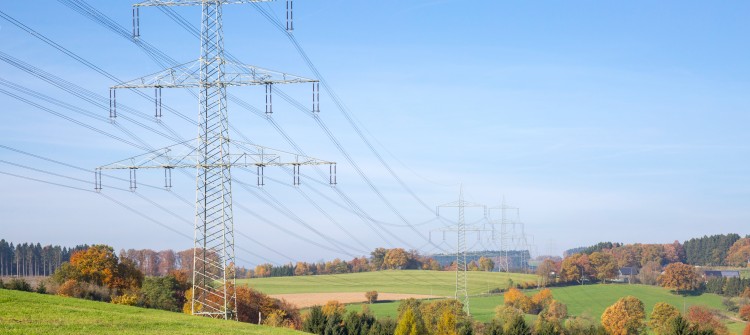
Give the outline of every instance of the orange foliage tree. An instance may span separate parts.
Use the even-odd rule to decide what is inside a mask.
[[[739,315],[742,320],[746,321],[750,321],[750,305],[743,305],[739,310]]]
[[[113,250],[113,248],[105,245],[95,245],[87,249],[75,252],[71,255],[70,264],[77,269],[81,277],[79,278],[70,278],[91,283],[101,286],[113,284],[117,271],[118,259]]]
[[[697,289],[699,286],[698,274],[693,266],[679,262],[670,264],[664,269],[664,272],[658,279],[659,284],[663,287],[678,291],[691,291]]]
[[[564,259],[561,265],[560,274],[560,279],[564,282],[580,281],[592,274],[592,270],[588,255],[584,254],[574,254]]]
[[[596,278],[603,282],[606,282],[606,280],[616,278],[618,274],[618,268],[617,263],[613,255],[607,253],[599,252],[594,252],[589,256],[589,260]]]
[[[743,335],[750,335],[750,323],[748,323],[745,328],[743,332]]]
[[[407,264],[409,260],[408,255],[404,249],[400,248],[393,248],[395,249],[390,249],[386,252],[383,263],[383,267],[389,269],[400,269],[404,268]]]
[[[730,248],[727,254],[726,259],[726,264],[733,266],[746,267],[750,262],[750,238],[741,238],[734,243]]]
[[[688,321],[699,331],[709,331],[713,330],[716,335],[728,335],[729,333],[727,328],[712,311],[705,307],[701,306],[691,306],[688,310],[687,317]]]
[[[621,299],[606,309],[601,318],[602,325],[610,335],[622,335],[641,334],[645,327],[645,312],[643,302],[633,296],[629,296]]]
[[[529,313],[533,308],[533,303],[531,299],[516,288],[511,287],[504,295],[504,305],[510,307],[515,308],[524,312],[525,313]]]

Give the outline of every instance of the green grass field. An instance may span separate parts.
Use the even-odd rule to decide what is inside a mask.
[[[702,305],[715,309],[724,310],[722,303],[722,297],[714,294],[704,294],[697,296],[690,296],[684,297],[676,295],[665,289],[653,286],[619,284],[573,286],[557,288],[552,288],[554,298],[567,305],[570,316],[586,314],[595,318],[599,318],[606,308],[621,298],[630,295],[637,297],[644,302],[647,314],[651,313],[654,305],[658,302],[666,302],[681,310],[694,305]],[[486,322],[493,318],[495,307],[503,304],[502,294],[493,296],[479,296],[470,298],[471,315],[477,320]],[[378,303],[370,305],[370,309],[377,317],[395,317],[397,313],[398,302]],[[743,323],[729,321],[730,330],[740,333],[744,327]],[[361,304],[354,304],[347,306],[351,310],[361,310]],[[536,291],[528,291],[529,296]]]
[[[445,271],[399,270],[387,270],[389,271],[368,272],[349,274],[310,276],[259,278],[238,280],[238,285],[247,285],[268,294],[297,293],[340,292],[361,292],[375,290],[379,292],[398,293],[421,294],[444,296],[453,296],[455,291],[455,272]],[[537,282],[537,276],[524,274],[492,272],[468,272],[469,290],[470,295],[482,294],[493,288],[505,288],[508,284],[508,279],[512,279],[515,283],[526,282]]]
[[[189,316],[184,314],[97,302],[78,299],[0,289],[0,334],[43,334],[47,335],[76,334],[131,334],[143,335],[214,334],[219,335],[232,334],[289,335],[302,333],[286,329],[267,327],[236,322]]]

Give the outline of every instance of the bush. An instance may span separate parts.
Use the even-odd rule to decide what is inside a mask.
[[[43,281],[40,281],[36,289],[36,293],[42,294],[46,294],[47,293],[47,289]]]
[[[743,305],[739,310],[739,315],[742,320],[746,321],[750,321],[750,305]]]
[[[378,292],[376,291],[369,291],[365,293],[365,295],[367,302],[371,304],[377,301],[378,297]]]
[[[57,291],[57,295],[68,297],[80,298],[89,300],[100,301],[109,301],[109,290],[103,287],[91,284],[81,283],[73,279],[69,279],[60,286]]]
[[[179,284],[175,278],[171,276],[166,277],[150,277],[145,279],[141,289],[142,295],[142,299],[141,303],[146,307],[171,311],[179,311],[180,305],[175,293],[179,290]]]
[[[22,278],[18,279],[14,278],[8,283],[6,287],[11,290],[23,291],[27,292],[31,292],[33,291],[30,284],[23,279]]]
[[[137,295],[133,294],[124,294],[122,295],[113,297],[111,300],[111,303],[115,304],[131,306],[135,306],[138,300],[138,299]]]
[[[504,290],[500,288],[494,288],[489,291],[490,294],[499,294],[504,293]]]

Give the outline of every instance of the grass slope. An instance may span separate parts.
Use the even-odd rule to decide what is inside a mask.
[[[455,292],[455,272],[445,271],[401,270],[384,271],[331,275],[260,278],[238,280],[238,285],[247,285],[268,294],[296,293],[341,292],[361,292],[375,290],[379,292],[438,295],[439,296],[453,296]],[[468,272],[469,294],[474,295],[484,293],[493,288],[505,288],[508,284],[508,279],[512,279],[516,283],[529,281],[536,282],[538,276],[522,274],[491,272]]]
[[[145,335],[158,334],[162,335],[179,334],[240,334],[283,335],[304,334],[293,330],[260,326],[243,323],[189,316],[184,314],[69,298],[0,289],[0,334],[48,334],[52,335],[65,334],[130,334]]]
[[[570,316],[586,314],[595,318],[599,318],[605,309],[621,298],[630,295],[637,297],[644,302],[647,314],[651,313],[654,305],[658,302],[666,302],[682,310],[683,304],[687,308],[694,305],[701,305],[716,309],[723,310],[722,297],[714,294],[705,294],[697,296],[688,296],[684,298],[665,289],[653,286],[640,285],[610,284],[602,285],[593,285],[575,286],[552,288],[554,298],[567,305]],[[490,321],[494,316],[494,308],[504,303],[502,295],[493,296],[479,296],[470,298],[471,313],[474,318],[481,321]],[[396,317],[398,302],[392,303],[379,303],[369,306],[376,316],[387,316]],[[361,304],[347,306],[352,310],[361,310]],[[525,292],[530,295],[536,292]]]

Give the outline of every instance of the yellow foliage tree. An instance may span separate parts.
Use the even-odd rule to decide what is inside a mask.
[[[663,302],[660,302],[655,304],[654,308],[650,316],[648,324],[653,331],[656,335],[665,335],[669,333],[670,329],[670,324],[674,318],[680,315],[680,312],[673,306]]]
[[[330,317],[337,314],[342,316],[346,312],[345,307],[343,304],[336,300],[331,300],[326,303],[322,308],[323,313],[326,317]]]
[[[732,245],[727,253],[726,260],[727,264],[732,266],[745,267],[750,263],[750,238],[741,238]]]
[[[437,324],[437,328],[435,334],[436,335],[457,335],[456,327],[457,323],[455,313],[449,310],[444,310]]]
[[[531,298],[533,304],[535,308],[540,311],[546,308],[553,300],[552,292],[549,288],[545,288],[540,291]]]
[[[641,334],[645,327],[644,321],[645,317],[644,305],[642,301],[632,296],[628,296],[619,300],[614,304],[607,308],[602,315],[601,320],[602,325],[609,334],[614,335],[630,335]]]
[[[424,335],[426,332],[421,328],[414,312],[409,307],[402,315],[398,322],[397,326],[395,330],[394,335]]]

